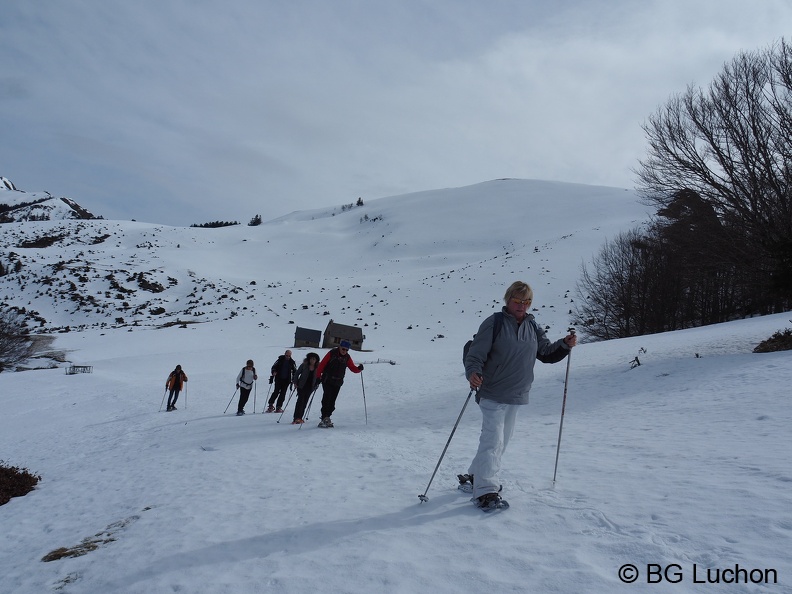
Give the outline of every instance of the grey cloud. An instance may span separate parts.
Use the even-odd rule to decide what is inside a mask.
[[[3,174],[28,191],[44,189],[73,198],[94,212],[182,225],[186,209],[194,213],[189,223],[205,218],[242,219],[257,213],[274,217],[295,210],[396,193],[467,184],[500,177],[524,177],[630,187],[631,169],[643,155],[642,121],[671,95],[691,83],[703,85],[739,50],[764,47],[785,34],[792,7],[779,0],[751,3],[722,0],[606,1],[426,0],[380,3],[310,0],[221,2],[185,0],[109,3],[98,0],[73,0],[67,3],[46,0],[42,3],[11,2],[0,22],[0,86]]]

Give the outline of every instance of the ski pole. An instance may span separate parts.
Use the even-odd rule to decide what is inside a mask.
[[[230,406],[230,405],[234,398],[239,387],[237,386],[225,410],[224,411],[224,415]]]
[[[166,386],[162,399],[160,408],[158,412],[161,412],[162,408],[163,405],[165,400],[165,395],[166,397],[168,390]]]
[[[443,451],[440,457],[424,493],[418,495],[421,503],[429,501],[426,495],[429,489],[444,456],[446,452],[459,423],[468,404],[471,396],[476,389],[472,387],[466,399],[461,411],[453,428]]]
[[[267,393],[267,396],[265,397],[265,401],[268,404],[269,395],[273,385],[272,381],[273,377],[270,377],[270,381],[269,386]],[[265,410],[261,412],[266,412],[266,407],[265,405]],[[255,412],[255,407],[254,409],[254,414]]]
[[[186,388],[186,383],[183,387],[184,391],[184,409],[186,412],[187,407],[187,403]]]
[[[571,359],[571,349],[567,357],[567,363],[565,376],[563,397],[558,439],[554,473],[553,478],[553,484],[555,484],[558,463],[560,451],[560,447],[563,425],[566,401],[567,397],[567,391],[570,367]],[[571,334],[575,333],[575,329],[570,329]]]
[[[256,386],[256,382],[254,379],[254,405],[253,414],[255,414],[256,404],[256,392],[257,394]]]
[[[278,418],[277,423],[280,423],[280,421],[286,409],[287,409],[291,399],[294,392],[294,386],[292,383],[292,386],[290,390],[288,398],[284,407],[283,410]]]
[[[362,370],[360,374],[361,379],[361,383],[363,396],[364,405],[365,419],[366,426],[367,424],[367,409],[366,402],[365,389],[363,379],[363,375]]]
[[[310,412],[311,407],[314,396],[320,384],[317,384],[314,388],[314,389],[308,402],[305,413],[303,418],[304,422],[308,420],[308,416]],[[298,428],[299,429],[301,429],[303,424],[300,424]]]

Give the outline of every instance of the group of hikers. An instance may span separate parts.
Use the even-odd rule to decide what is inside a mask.
[[[527,283],[516,281],[505,291],[503,308],[483,321],[464,355],[465,377],[482,413],[482,424],[478,448],[466,474],[459,475],[460,487],[470,488],[475,504],[485,511],[509,507],[500,495],[501,487],[499,476],[503,454],[512,436],[519,407],[528,403],[530,390],[534,377],[533,369],[537,359],[545,363],[555,363],[563,360],[578,342],[573,330],[562,339],[551,342],[529,312],[533,299],[533,291]],[[339,346],[329,351],[320,362],[317,353],[309,352],[298,368],[287,350],[271,367],[270,382],[275,385],[265,412],[283,412],[283,404],[287,389],[292,386],[298,395],[293,424],[303,424],[306,404],[318,386],[322,385],[323,391],[320,427],[333,427],[332,416],[346,369],[359,374],[364,365],[355,365],[349,354],[350,342],[342,341]],[[244,409],[257,376],[253,361],[249,360],[237,377],[236,384],[240,392],[237,415],[245,415]],[[188,378],[178,365],[165,384],[171,391],[167,410],[174,410],[179,391]]]
[[[362,364],[356,366],[349,352],[351,345],[349,341],[343,339],[338,346],[330,350],[321,360],[317,353],[309,352],[298,368],[293,358],[291,350],[286,350],[284,354],[279,356],[271,368],[269,382],[273,387],[264,413],[284,413],[284,402],[290,387],[297,395],[292,424],[304,424],[306,409],[311,397],[321,384],[323,391],[321,409],[321,420],[317,426],[331,429],[334,425],[331,419],[340,389],[343,384],[347,368],[354,373],[361,373],[364,368]],[[245,407],[258,377],[253,360],[248,360],[236,378],[236,387],[239,391],[239,398],[237,406],[237,416],[245,415]],[[166,382],[166,390],[170,390],[167,411],[177,410],[175,405],[187,377],[179,364],[170,374]]]

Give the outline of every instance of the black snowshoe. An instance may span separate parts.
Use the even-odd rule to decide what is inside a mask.
[[[477,498],[473,499],[474,504],[480,509],[485,512],[490,512],[502,510],[510,508],[508,502],[503,499],[502,498],[499,493],[488,493]]]
[[[459,482],[458,489],[463,492],[469,494],[473,492],[473,475],[467,474],[461,474],[457,475]]]

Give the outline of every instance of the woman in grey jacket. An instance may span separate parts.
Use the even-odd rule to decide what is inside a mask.
[[[528,312],[533,298],[531,286],[519,280],[508,288],[504,296],[506,305],[498,312],[483,321],[465,358],[465,373],[471,388],[477,390],[476,399],[482,412],[482,427],[478,451],[469,468],[469,476],[474,478],[473,493],[477,506],[487,509],[509,506],[499,495],[499,474],[502,456],[513,433],[518,406],[528,403],[529,393],[534,376],[533,369],[537,358],[546,363],[562,361],[576,344],[576,337],[573,333],[552,343]]]

